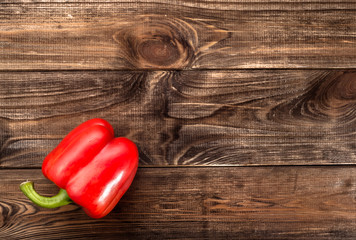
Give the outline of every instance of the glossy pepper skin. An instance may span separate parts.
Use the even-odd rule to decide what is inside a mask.
[[[56,148],[52,150],[44,160],[42,167],[42,171],[45,176],[52,181],[68,195],[67,202],[71,200],[82,207],[89,216],[95,218],[101,218],[108,214],[115,206],[132,183],[138,167],[138,151],[136,146],[133,142],[126,138],[121,137],[115,138],[112,126],[106,121],[102,119],[96,118],[83,123],[70,132],[61,142]],[[36,203],[36,197],[30,197],[32,195],[22,189],[27,188],[21,186],[22,190],[30,199]],[[38,205],[46,207],[46,204],[37,203]],[[31,182],[26,184],[31,186]],[[49,203],[53,200],[48,199]]]

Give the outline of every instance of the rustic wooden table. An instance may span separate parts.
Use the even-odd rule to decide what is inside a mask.
[[[234,1],[100,0],[1,0],[0,8],[0,239],[242,239],[356,239],[356,0],[339,1],[333,0]],[[95,117],[105,118],[113,125],[117,136],[125,136],[136,142],[140,150],[139,170],[133,184],[111,214],[102,219],[90,219],[77,204],[50,210],[34,206],[19,190],[19,184],[26,179],[35,181],[39,193],[53,195],[58,189],[44,178],[40,169],[43,159],[70,130],[82,122]]]

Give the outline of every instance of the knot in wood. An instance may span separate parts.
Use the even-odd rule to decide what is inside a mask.
[[[305,93],[294,99],[281,104],[271,110],[268,114],[268,119],[277,122],[292,124],[298,123],[304,126],[311,126],[316,127],[320,122],[322,128],[328,124],[329,126],[336,125],[341,128],[347,129],[348,124],[354,126],[356,118],[356,71],[344,71],[334,72],[334,71],[325,75],[323,74],[319,75],[313,80],[314,82]]]
[[[356,73],[351,71],[349,72],[340,72],[336,74],[330,76],[323,80],[320,85],[315,88],[310,94],[311,98],[309,99],[305,99],[305,103],[302,105],[306,107],[302,112],[308,112],[313,114],[320,117],[324,116],[330,119],[338,119],[339,123],[343,123],[350,122],[354,121],[355,115],[356,112],[354,110],[356,106]]]
[[[356,72],[346,72],[348,73],[344,73],[341,77],[341,79],[337,79],[340,81],[336,81],[336,92],[338,96],[338,98],[342,99],[345,101],[349,101],[356,102]]]
[[[194,59],[194,47],[191,43],[191,38],[196,39],[196,33],[190,28],[186,22],[180,20],[157,16],[144,17],[136,23],[130,25],[116,32],[113,37],[115,41],[119,44],[119,48],[120,54],[132,67],[139,68],[168,69],[181,69],[189,66]]]
[[[351,109],[355,109],[356,105],[356,72],[347,72],[342,74],[338,77],[332,81],[323,83],[319,91],[318,97],[320,108],[325,110],[329,115],[340,117],[350,117],[351,112],[349,111],[355,112]],[[354,107],[351,106],[354,105]]]

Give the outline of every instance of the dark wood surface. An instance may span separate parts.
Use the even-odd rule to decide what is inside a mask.
[[[115,126],[116,135],[123,135],[135,141],[141,150],[140,165],[292,165],[339,164],[352,164],[356,162],[355,148],[356,124],[356,71],[326,70],[219,70],[197,71],[127,71],[11,72],[0,73],[1,99],[0,103],[2,118],[0,122],[4,133],[1,140],[2,146],[2,159],[0,166],[13,168],[24,167],[41,167],[43,157],[73,128],[81,122],[94,117],[103,117]]]
[[[354,68],[356,64],[355,54],[356,8],[354,0],[342,1],[249,1],[173,1],[162,0],[148,1],[107,1],[103,0],[87,1],[38,1],[34,0],[18,1],[4,0],[0,12],[0,39],[3,57],[0,66],[0,70],[13,70],[118,69],[157,68],[161,69],[184,68],[204,69],[271,68]]]
[[[145,1],[97,0],[93,1],[3,0],[0,7],[0,239],[271,239],[356,239],[356,177],[356,5],[355,1],[223,1]],[[40,170],[43,159],[70,130],[82,122],[95,117],[105,118],[114,126],[116,136],[125,136],[137,143],[140,153],[139,170],[132,186],[111,214],[100,220],[90,219],[79,206],[72,205],[50,210],[34,206],[19,190],[19,183],[32,179],[41,193],[51,195],[57,192],[55,185],[44,178]]]
[[[99,239],[107,238],[118,239],[207,239],[299,239],[356,239],[356,216],[355,193],[356,167],[218,167],[140,168],[132,186],[110,215],[100,220],[90,219],[76,204],[50,210],[37,207],[28,201],[18,189],[18,185],[25,177],[34,180],[39,191],[43,193],[56,193],[56,187],[43,177],[40,170],[1,170],[6,177],[0,187],[2,216],[0,222],[2,226],[0,236],[5,239],[64,239],[68,238]]]

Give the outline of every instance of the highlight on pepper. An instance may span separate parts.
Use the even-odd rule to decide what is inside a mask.
[[[138,167],[138,150],[135,144],[129,139],[122,137],[115,138],[112,126],[106,121],[99,118],[95,118],[81,124],[73,130],[60,142],[58,146],[49,153],[44,160],[42,166],[42,171],[44,176],[56,184],[60,189],[57,195],[50,197],[41,196],[35,191],[33,182],[27,181],[21,184],[20,188],[25,195],[33,202],[39,206],[46,208],[54,208],[66,205],[73,202],[81,206],[90,217],[99,218],[106,216],[116,205],[132,183]]]

